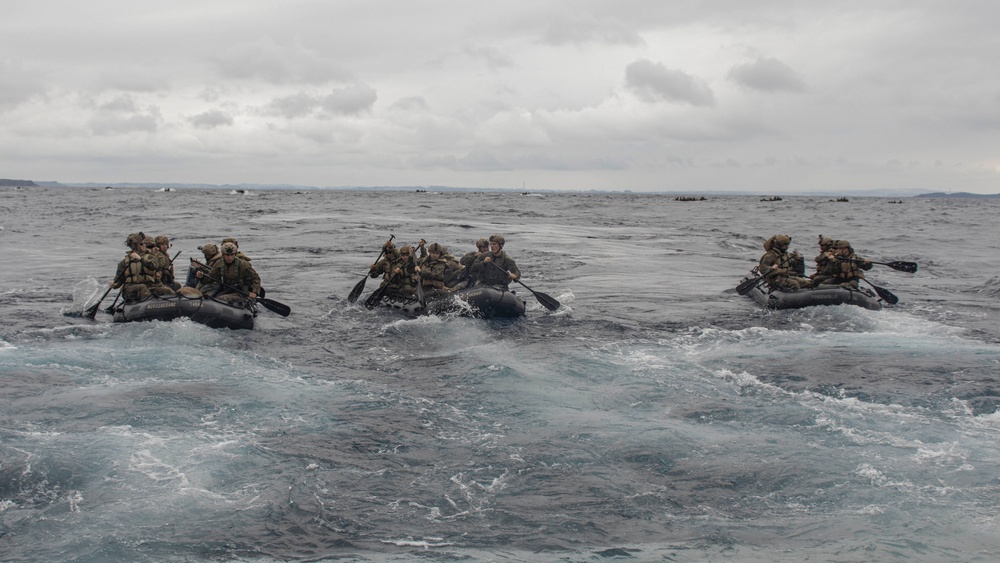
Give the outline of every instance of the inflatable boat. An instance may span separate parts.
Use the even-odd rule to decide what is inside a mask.
[[[761,282],[750,289],[746,294],[760,304],[770,309],[791,309],[822,305],[853,305],[872,310],[881,310],[882,302],[878,296],[866,288],[853,289],[837,285],[825,285],[815,288],[797,289],[793,290],[771,289],[765,283]],[[754,279],[748,276],[743,279],[744,282]]]
[[[127,303],[114,308],[114,322],[128,322],[157,320],[168,321],[180,318],[189,318],[193,321],[214,328],[253,329],[257,312],[256,304],[251,301],[238,305],[234,305],[205,296],[198,290],[191,288],[182,288],[181,293],[165,297],[152,296],[142,301]]]
[[[418,300],[412,297],[387,296],[382,299],[378,306],[399,310],[408,316],[433,315],[454,315],[478,318],[517,318],[525,315],[525,302],[511,290],[490,286],[474,286],[446,294],[437,295],[426,298],[426,307],[421,306]]]

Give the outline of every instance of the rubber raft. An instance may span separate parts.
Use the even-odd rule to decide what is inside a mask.
[[[863,307],[870,310],[881,310],[882,302],[877,295],[866,288],[850,289],[839,285],[821,286],[817,288],[810,288],[790,290],[769,290],[768,286],[762,283],[751,289],[747,295],[760,304],[770,309],[793,309],[823,305],[853,305]],[[744,281],[751,278],[745,276]]]
[[[180,318],[189,318],[193,321],[214,328],[245,329],[253,329],[257,312],[255,304],[250,301],[247,306],[234,305],[205,296],[200,291],[189,288],[182,288],[182,293],[165,297],[152,296],[142,301],[127,303],[116,308],[114,312],[114,322],[129,322],[158,320],[169,321]]]
[[[421,306],[417,298],[385,297],[380,304],[383,307],[401,311],[408,316],[435,315],[453,315],[478,318],[517,318],[525,315],[525,302],[511,290],[489,286],[477,286],[456,291],[448,294],[426,298],[426,307]]]

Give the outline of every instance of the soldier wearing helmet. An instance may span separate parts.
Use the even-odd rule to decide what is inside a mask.
[[[820,247],[820,254],[815,257],[816,270],[810,277],[813,281],[813,285],[817,286],[835,277],[839,269],[839,264],[832,249],[837,240],[819,234],[818,243]]]
[[[218,262],[222,260],[222,255],[217,246],[213,243],[208,243],[198,247],[203,254],[204,260],[203,264],[199,263],[196,259],[192,257],[185,286],[190,287],[194,287],[207,294],[213,289],[210,281],[198,275],[199,268],[195,266],[203,266],[209,270]]]
[[[114,280],[109,284],[111,288],[121,288],[121,294],[126,302],[142,301],[154,294],[164,296],[174,294],[173,290],[164,286],[159,282],[158,275],[157,263],[147,249],[147,242],[152,243],[152,239],[140,232],[128,235],[125,244],[131,248],[123,260],[118,264]]]
[[[385,295],[391,297],[409,297],[415,294],[417,272],[416,271],[417,263],[415,257],[415,250],[413,246],[407,245],[401,247],[397,250],[389,251],[393,248],[391,240],[382,247],[386,250],[384,258],[371,266],[369,276],[375,278],[381,275],[383,279],[381,287],[386,287]]]
[[[455,282],[457,272],[462,271],[462,266],[448,252],[446,247],[436,242],[427,247],[429,254],[416,268],[419,282],[423,285],[426,295],[433,295],[440,294],[454,290],[448,285]]]
[[[520,276],[520,272],[514,260],[507,255],[503,248],[505,244],[505,237],[500,234],[495,234],[489,237],[489,250],[476,258],[471,269],[471,273],[475,280],[477,285],[487,285],[500,286],[507,289],[511,280],[517,280]]]
[[[236,257],[248,261],[252,260],[244,254],[240,249],[239,251],[239,245],[236,238],[228,237],[223,239],[220,243],[220,247],[227,243],[231,243],[235,245],[237,249]]]
[[[765,276],[765,280],[772,289],[792,289],[807,288],[812,286],[812,280],[798,275],[799,268],[794,254],[788,254],[788,248],[792,238],[787,235],[781,234],[770,237],[764,244],[765,254],[760,258],[758,270]]]
[[[175,282],[173,263],[169,254],[169,249],[171,245],[168,237],[164,235],[160,235],[154,238],[154,245],[151,249],[151,254],[157,262],[158,272],[161,283],[175,291],[179,289],[181,285]]]
[[[222,260],[217,262],[212,268],[208,276],[218,281],[215,298],[233,304],[239,304],[248,300],[255,300],[260,293],[261,279],[249,261],[237,256],[238,250],[236,244],[232,242],[226,242],[221,247]]]
[[[471,268],[472,265],[477,257],[489,250],[489,241],[485,238],[481,238],[475,241],[476,251],[467,252],[460,260],[461,265],[465,268]]]
[[[848,240],[837,240],[833,245],[831,264],[828,268],[830,275],[820,283],[826,285],[833,285],[837,284],[850,289],[858,289],[859,280],[864,278],[864,272],[873,268],[873,264],[870,260],[862,259],[856,255]]]

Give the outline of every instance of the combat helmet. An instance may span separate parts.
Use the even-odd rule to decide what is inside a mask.
[[[505,244],[505,237],[501,234],[494,234],[489,237],[489,242],[493,243],[494,242],[498,244],[502,249]]]
[[[236,244],[232,242],[226,242],[222,244],[221,251],[223,255],[236,255],[238,250]]]
[[[143,232],[136,232],[128,235],[125,243],[127,247],[134,248],[145,240],[146,236]]]
[[[428,252],[436,252],[442,255],[447,254],[447,249],[445,246],[435,242],[430,244],[427,248]]]
[[[155,243],[157,246],[163,244],[168,244],[169,246],[170,241],[168,237],[165,235],[160,235],[155,237]]]
[[[488,248],[489,244],[489,241],[485,238],[481,238],[477,240],[476,240],[475,244],[477,248]]]
[[[198,247],[203,253],[206,259],[210,259],[215,257],[219,252],[218,247],[213,243],[209,243],[202,246]]]

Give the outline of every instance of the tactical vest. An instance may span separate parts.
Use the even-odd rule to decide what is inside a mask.
[[[131,255],[131,250],[126,255],[125,259],[126,263],[123,284],[150,284],[155,283],[157,279],[155,267],[150,261],[147,256],[142,256],[138,261],[132,262]]]
[[[839,270],[836,275],[839,280],[846,282],[861,279],[863,276],[861,269],[857,263],[844,260],[838,260],[839,264]],[[846,258],[854,258],[856,257],[852,254]]]

